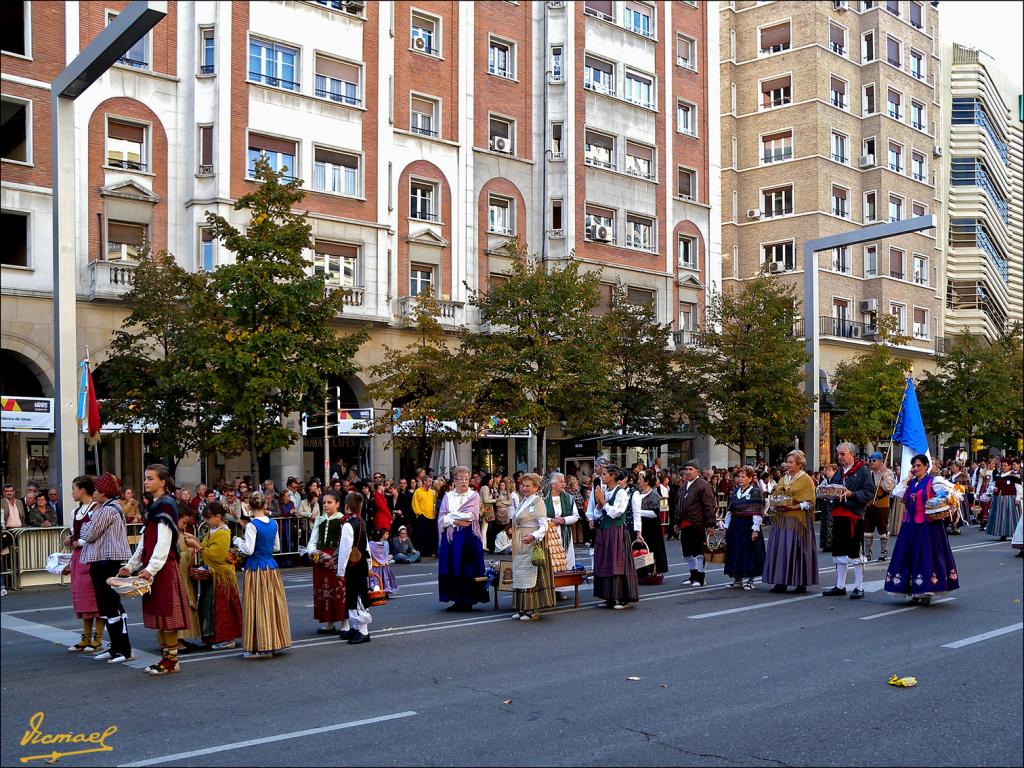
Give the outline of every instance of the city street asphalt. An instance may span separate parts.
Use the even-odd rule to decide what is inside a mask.
[[[671,570],[661,587],[641,587],[641,603],[626,611],[597,611],[588,584],[580,590],[580,608],[564,602],[536,623],[510,621],[511,596],[503,593],[498,613],[487,603],[468,615],[445,613],[436,596],[436,560],[395,568],[401,589],[397,598],[373,610],[372,643],[356,646],[314,634],[309,568],[283,570],[295,644],[287,654],[269,661],[243,661],[239,650],[183,655],[181,674],[151,679],[140,670],[152,657],[141,654],[133,667],[113,666],[63,650],[79,636],[66,586],[10,592],[0,603],[1,765],[16,765],[22,758],[95,746],[21,744],[34,713],[45,713],[40,733],[93,732],[118,727],[104,742],[111,750],[62,757],[57,765],[107,766],[124,765],[395,765],[681,765],[742,766],[816,765],[1021,766],[1024,653],[1022,646],[1022,564],[1008,544],[973,530],[951,539],[962,587],[928,608],[915,608],[881,590],[885,564],[871,564],[866,571],[867,599],[823,598],[819,592],[835,579],[830,556],[819,553],[821,585],[802,596],[769,594],[764,584],[751,593],[726,588],[721,565],[711,566],[708,587],[686,588],[678,542],[668,542]],[[127,601],[133,646],[146,655],[158,652],[153,632],[142,628],[139,601]],[[917,677],[917,687],[899,688],[886,684],[892,675]]]

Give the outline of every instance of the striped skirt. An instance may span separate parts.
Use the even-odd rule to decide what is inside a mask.
[[[513,604],[515,612],[534,611],[553,607],[555,603],[555,594],[550,553],[545,546],[544,550],[545,560],[543,565],[537,566],[537,574],[536,585],[530,589],[513,589]]]
[[[98,617],[98,612],[96,595],[90,575],[90,564],[81,562],[81,555],[82,549],[76,547],[73,552],[70,567],[72,605],[78,618],[91,619]]]
[[[1020,507],[1017,503],[1015,495],[993,495],[986,530],[987,535],[1006,537],[1011,537],[1021,516]]]
[[[288,610],[284,589],[278,570],[269,568],[256,568],[245,571],[244,581],[242,646],[246,650],[252,652],[278,651],[291,647],[292,643]]]

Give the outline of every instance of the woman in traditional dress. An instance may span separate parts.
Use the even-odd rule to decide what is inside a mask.
[[[638,584],[657,585],[663,583],[664,575],[668,570],[667,555],[663,531],[660,518],[661,494],[656,473],[652,468],[638,472],[637,480],[637,491],[631,495],[632,512],[635,519],[639,515],[641,527],[641,539],[646,545],[650,553],[654,555],[654,564],[637,571]]]
[[[466,466],[458,466],[453,469],[453,488],[443,496],[438,517],[438,532],[440,544],[438,554],[438,575],[439,601],[453,603],[445,609],[454,612],[467,612],[472,610],[474,604],[488,602],[489,598],[486,583],[476,579],[484,576],[483,544],[480,527],[481,496],[469,487],[470,470]]]
[[[136,574],[151,583],[151,591],[142,598],[143,623],[147,628],[156,630],[157,638],[162,650],[162,659],[145,669],[146,673],[156,676],[180,672],[178,660],[178,631],[189,628],[187,601],[183,592],[178,565],[178,548],[177,505],[173,496],[173,481],[167,468],[159,463],[146,467],[144,487],[154,500],[147,509],[142,536],[137,548],[125,567],[120,570],[119,575],[125,577]]]
[[[1012,471],[1012,464],[1009,458],[1004,457],[1000,462],[1000,473],[991,483],[991,503],[986,530],[987,535],[998,536],[1000,541],[1005,541],[1013,535],[1018,521],[1021,517],[1021,507],[1019,499],[1022,481],[1020,476]]]
[[[765,560],[765,546],[760,530],[763,517],[764,502],[756,482],[756,472],[752,466],[744,466],[736,477],[736,487],[731,491],[724,523],[727,532],[724,574],[732,577],[731,588],[754,589],[753,579],[763,573]]]
[[[99,618],[96,595],[90,575],[90,564],[81,562],[82,548],[80,543],[82,526],[90,521],[92,512],[96,506],[93,496],[95,491],[94,480],[91,476],[85,475],[74,478],[72,482],[72,497],[79,505],[73,516],[72,534],[65,538],[64,545],[73,547],[72,558],[69,566],[71,586],[72,605],[77,617],[82,620],[82,633],[80,641],[68,648],[68,652],[87,653],[94,653],[102,647],[103,625]]]
[[[494,505],[494,522],[488,527],[487,540],[488,551],[494,552],[495,540],[499,533],[505,529],[509,523],[510,509],[512,504],[511,493],[509,486],[510,480],[502,478],[497,485],[497,489],[493,495]]]
[[[510,519],[513,525],[513,576],[514,610],[511,618],[523,621],[535,621],[540,619],[540,610],[554,606],[555,600],[551,562],[545,542],[548,529],[548,521],[544,504],[538,493],[542,479],[536,473],[525,473],[520,478],[518,505],[511,512]]]
[[[928,457],[919,453],[911,459],[911,477],[901,480],[894,490],[893,495],[904,500],[905,512],[884,581],[884,591],[910,596],[914,604],[928,605],[935,594],[959,588],[958,575],[943,520],[930,520],[926,514],[926,500],[935,496],[935,488],[942,484],[951,487],[945,479],[929,473]]]
[[[766,559],[762,577],[762,582],[774,585],[770,591],[774,593],[785,593],[788,586],[795,586],[794,593],[805,593],[809,585],[819,584],[816,546],[814,538],[813,521],[816,494],[813,482],[804,470],[806,459],[802,451],[790,451],[785,462],[786,474],[774,490],[774,495],[787,497],[785,505],[772,507],[773,524],[770,538],[767,544]]]
[[[184,533],[191,533],[197,528],[194,524],[194,512],[189,504],[178,502],[179,556],[179,571],[188,608],[189,629],[183,630],[179,633],[179,651],[186,653],[202,648],[201,623],[199,616],[199,594],[197,582],[192,578],[191,569],[197,560],[194,552],[185,541]]]
[[[225,510],[220,502],[215,501],[207,504],[202,514],[207,526],[207,532],[201,542],[189,533],[183,534],[188,547],[201,555],[211,578],[199,583],[199,599],[200,633],[205,641],[216,650],[234,648],[236,639],[242,635],[242,611],[234,563],[228,560],[228,552],[231,546],[231,536],[227,525],[224,520]]]
[[[611,465],[606,465],[604,478],[605,484],[595,481],[593,488],[593,502],[588,513],[594,523],[594,596],[605,601],[601,607],[622,610],[630,603],[639,601],[637,576],[632,559],[632,545],[634,534],[640,526],[639,521],[634,521],[627,489],[625,472]],[[608,484],[607,495],[604,485]]]
[[[343,587],[339,582],[334,561],[334,557],[340,541],[342,524],[341,495],[335,491],[324,492],[322,502],[323,512],[315,521],[306,551],[312,561],[313,614],[320,627],[316,630],[316,634],[337,634],[335,623],[347,620]]]
[[[281,550],[277,522],[267,517],[265,498],[258,490],[250,495],[248,505],[252,518],[245,528],[244,539],[236,537],[233,544],[247,556],[244,567],[242,646],[246,651],[244,659],[266,659],[290,647],[292,643],[288,610],[284,589],[273,553]]]

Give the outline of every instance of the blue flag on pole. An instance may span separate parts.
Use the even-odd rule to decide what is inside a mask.
[[[914,455],[923,454],[931,458],[928,443],[912,378],[908,376],[900,414],[892,438],[893,443],[903,446],[901,465],[901,480],[909,477],[911,459]]]

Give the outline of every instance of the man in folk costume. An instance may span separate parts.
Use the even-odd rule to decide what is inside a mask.
[[[868,457],[868,463],[875,486],[874,494],[867,505],[865,515],[864,549],[865,561],[870,562],[872,558],[873,533],[877,530],[880,540],[880,553],[877,562],[885,562],[888,558],[888,551],[890,507],[893,499],[892,492],[896,485],[895,474],[885,464],[882,453],[875,451]]]
[[[369,585],[368,543],[365,524],[361,514],[365,497],[360,492],[351,492],[346,495],[344,512],[337,551],[337,576],[347,614],[347,623],[352,626],[347,632],[343,630],[340,634],[341,639],[346,639],[350,645],[370,642],[368,626],[373,619],[367,609]]]
[[[698,462],[690,461],[685,464],[683,481],[680,486],[675,514],[676,525],[678,529],[683,555],[686,559],[690,574],[685,586],[703,586],[705,582],[705,569],[704,550],[707,532],[716,526],[716,497],[712,486],[700,476],[700,468]]]
[[[316,630],[317,634],[336,634],[335,622],[344,622],[340,630],[345,634],[349,630],[345,605],[344,591],[338,580],[334,558],[341,539],[343,522],[341,494],[332,490],[325,493],[322,500],[323,512],[315,521],[305,554],[309,555],[312,561],[313,612],[315,620],[322,625]]]
[[[485,575],[482,532],[480,527],[481,495],[469,486],[470,470],[464,466],[457,466],[452,471],[453,488],[442,497],[438,518],[439,549],[438,554],[438,584],[440,601],[454,603],[445,610],[455,612],[471,612],[474,604],[489,602],[489,597],[486,582],[476,580]]]
[[[847,572],[852,563],[854,569],[855,583],[849,599],[860,599],[864,598],[863,583],[864,560],[861,553],[864,539],[864,518],[867,504],[875,497],[875,482],[871,471],[863,460],[854,459],[854,444],[843,442],[837,448],[838,469],[832,480],[832,484],[845,486],[845,490],[831,511],[834,517],[832,554],[837,567],[836,586],[821,593],[825,596],[842,596],[847,594],[846,585]]]

